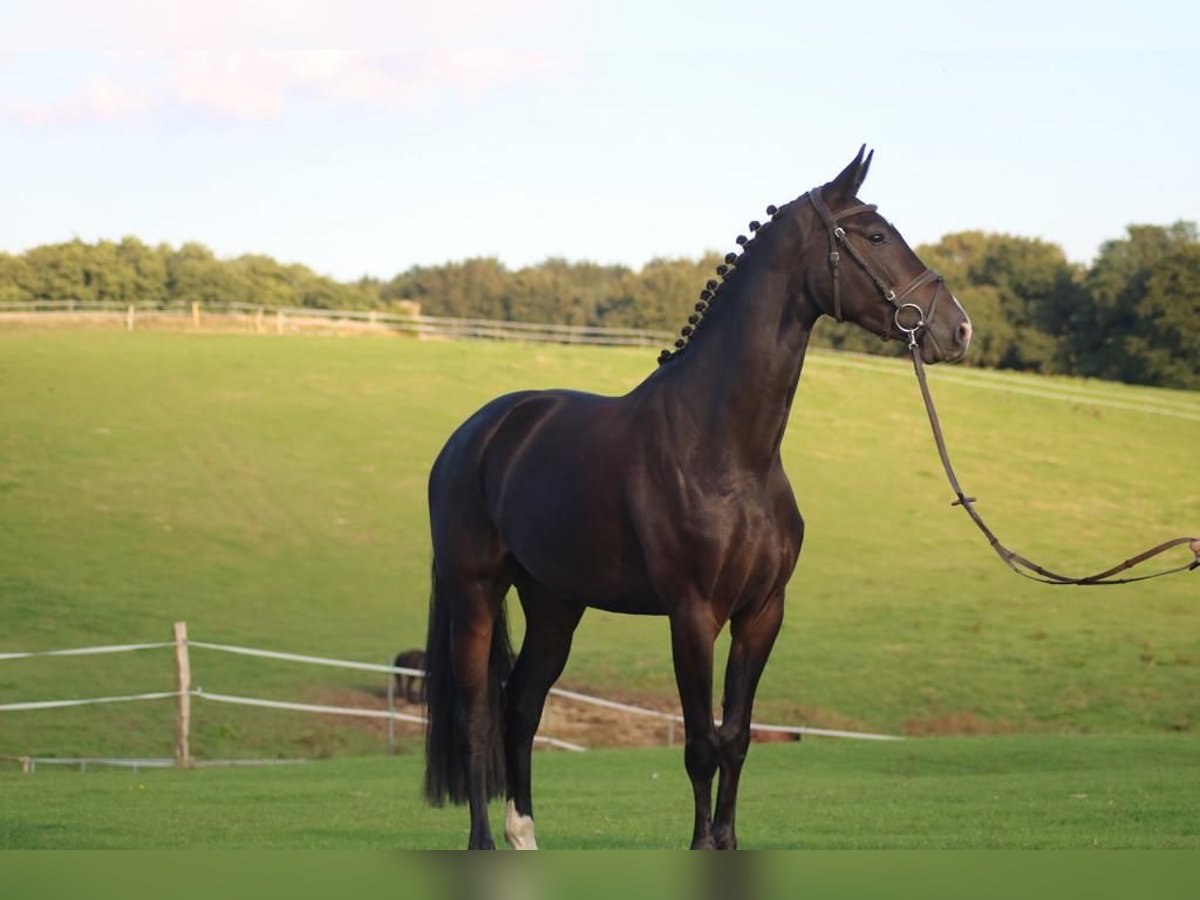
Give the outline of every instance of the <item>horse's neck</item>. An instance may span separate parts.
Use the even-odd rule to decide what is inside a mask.
[[[696,423],[698,436],[722,459],[752,468],[768,466],[778,452],[800,374],[811,331],[819,314],[807,295],[809,278],[796,262],[799,256],[794,242],[776,237],[770,244],[749,249],[739,270],[726,284],[684,353],[666,364],[661,382],[670,402],[686,408],[686,418]],[[689,456],[700,448],[689,448]]]

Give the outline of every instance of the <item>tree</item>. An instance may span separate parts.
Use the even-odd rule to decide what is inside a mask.
[[[81,241],[77,239],[70,242],[40,246],[31,249],[25,253],[28,280],[25,286],[32,300],[61,301],[93,301],[97,300],[88,275],[88,247]]]
[[[1139,306],[1143,324],[1127,342],[1128,352],[1138,363],[1148,383],[1188,389],[1200,389],[1200,245],[1194,241],[1179,247],[1162,259],[1152,272],[1146,286],[1146,293]]]
[[[401,300],[417,301],[429,315],[598,325],[676,331],[692,311],[698,294],[722,258],[710,252],[699,259],[653,259],[640,269],[553,258],[512,272],[496,258],[485,257],[407,269],[386,282],[366,277],[350,283],[339,282],[299,264],[285,264],[259,253],[221,261],[202,243],[149,247],[133,236],[116,243],[71,241],[35,247],[19,255],[0,253],[0,302],[41,300],[126,303],[236,303],[323,308],[377,308]],[[1081,374],[1135,382],[1200,388],[1200,240],[1195,223],[1179,222],[1170,226],[1130,225],[1124,238],[1107,242],[1089,270],[1069,262],[1058,245],[1035,239],[976,231],[948,234],[935,244],[917,248],[918,255],[941,273],[971,315],[976,330],[967,364]],[[868,353],[904,353],[901,343],[886,343],[849,324],[827,323],[813,336],[815,344]]]
[[[15,256],[0,252],[0,302],[28,302],[32,297],[27,285],[30,277],[27,260],[22,256]]]
[[[1128,226],[1126,238],[1106,242],[1087,276],[1086,285],[1092,302],[1077,319],[1074,352],[1078,369],[1085,374],[1137,383],[1166,384],[1182,387],[1194,384],[1198,364],[1195,346],[1198,310],[1196,304],[1196,252],[1199,245],[1196,223],[1180,221],[1168,227],[1148,225]]]
[[[673,331],[683,326],[692,312],[700,291],[708,279],[712,278],[714,269],[721,260],[714,254],[709,254],[699,260],[657,258],[650,261],[637,273],[626,273],[623,290],[610,302],[613,309],[606,321],[628,327]]]
[[[210,249],[199,243],[187,242],[169,256],[166,262],[166,294],[170,301],[188,303],[196,302],[211,305],[233,302],[255,302],[248,280],[243,273],[217,259]]]
[[[508,273],[503,264],[495,258],[476,258],[432,267],[415,267],[394,277],[381,291],[384,300],[413,300],[420,303],[423,312],[430,315],[454,317],[481,317],[499,319],[509,318]]]
[[[970,363],[1040,371],[1063,371],[1069,367],[1065,344],[1073,313],[1085,299],[1081,287],[1082,273],[1079,267],[1069,262],[1059,246],[1037,239],[973,231],[949,234],[936,244],[917,248],[918,255],[945,277],[948,285],[971,315],[978,338],[969,354]]]
[[[136,237],[126,235],[116,247],[116,256],[125,271],[129,296],[133,302],[149,302],[158,305],[167,301],[167,260],[171,252],[169,246],[162,244],[155,248],[149,247]]]

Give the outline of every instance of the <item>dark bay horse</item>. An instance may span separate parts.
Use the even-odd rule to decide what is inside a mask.
[[[625,396],[611,397],[568,391],[525,391],[498,397],[454,431],[433,466],[429,486],[434,571],[428,640],[426,798],[437,806],[449,800],[470,805],[469,848],[493,848],[486,802],[506,793],[505,837],[512,847],[532,849],[531,748],[548,690],[564,668],[575,629],[587,607],[667,617],[686,734],[684,762],[696,799],[692,848],[736,848],[735,810],[740,772],[747,752],[753,696],[782,621],[784,592],[801,548],[804,525],[780,459],[780,446],[812,329],[822,314],[849,321],[888,340],[911,330],[927,363],[958,359],[970,343],[971,325],[964,310],[888,222],[856,197],[872,159],[861,152],[834,180],[775,210],[763,226],[756,222],[706,287],[674,351],[664,351],[659,368]],[[713,641],[727,621],[732,629],[720,728],[713,723]],[[512,664],[503,603],[515,585],[527,622],[523,646]],[[711,781],[720,773],[714,814]]]
[[[421,703],[425,693],[425,680],[422,676],[403,673],[395,673],[395,686],[397,695],[403,697],[410,703]],[[393,662],[394,667],[424,671],[426,653],[420,649],[411,649],[397,654]]]

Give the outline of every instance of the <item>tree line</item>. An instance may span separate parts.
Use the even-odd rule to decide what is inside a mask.
[[[699,289],[722,260],[714,252],[695,259],[656,259],[639,268],[555,259],[512,270],[495,258],[475,258],[432,266],[415,266],[387,280],[368,278],[342,283],[297,264],[285,264],[259,254],[221,260],[200,243],[150,246],[131,236],[119,241],[73,241],[36,247],[18,255],[0,253],[0,302],[63,301],[169,304],[197,302],[210,305],[238,302],[290,307],[388,309],[403,301],[417,301],[428,315],[674,330],[684,322]],[[1125,236],[1106,242],[1089,266],[1069,261],[1059,245],[1038,239],[976,231],[957,232],[916,250],[925,262],[942,273],[973,319],[976,335],[968,363],[979,366],[1088,376],[1134,383],[1200,389],[1200,236],[1193,221],[1128,227]],[[872,353],[902,353],[898,344],[886,345],[851,325],[829,322],[818,328],[814,344]]]

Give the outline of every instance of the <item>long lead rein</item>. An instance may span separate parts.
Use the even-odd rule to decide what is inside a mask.
[[[962,489],[951,464],[940,424],[930,392],[916,336],[925,323],[923,312],[914,304],[904,304],[895,310],[895,326],[907,335],[909,350],[940,460],[956,498],[950,505],[960,505],[988,540],[991,547],[1010,569],[1026,578],[1048,584],[1085,586],[1122,584],[1148,580],[1166,575],[1200,568],[1200,537],[1179,537],[1165,541],[1098,573],[1082,577],[1070,577],[1049,570],[1006,547],[989,527],[975,508],[976,498],[967,496]],[[1112,576],[1135,567],[1171,549],[1188,544],[1196,558],[1189,563],[1143,576],[1118,578]],[[915,309],[918,318],[914,325],[905,327],[899,314],[905,309]]]

